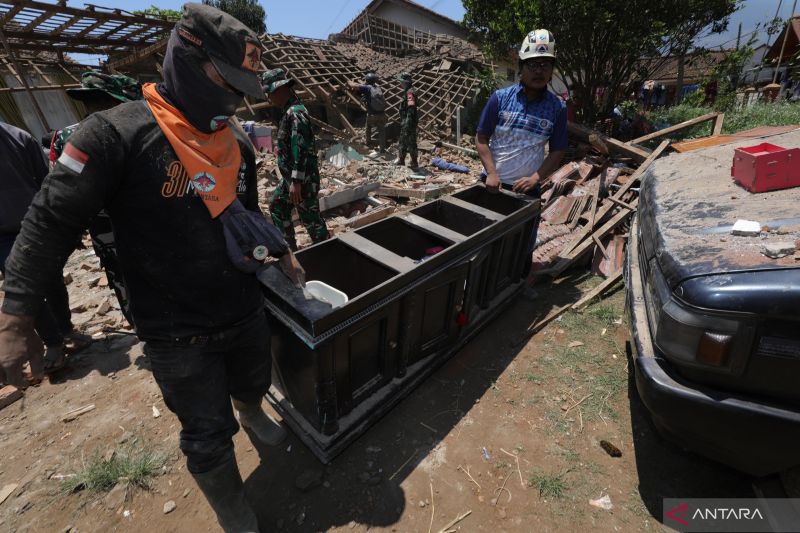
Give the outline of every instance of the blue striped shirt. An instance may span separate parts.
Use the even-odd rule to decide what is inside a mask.
[[[490,97],[482,113],[476,133],[490,136],[489,145],[498,175],[503,183],[512,184],[521,178],[530,176],[538,170],[544,159],[544,144],[549,143],[550,152],[564,150],[568,145],[566,106],[564,102],[551,92],[545,90],[543,96],[536,100],[528,100],[522,85],[518,84],[497,91]]]

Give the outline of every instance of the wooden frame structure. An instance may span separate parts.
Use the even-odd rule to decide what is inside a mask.
[[[708,121],[714,121],[712,135],[719,135],[722,129],[724,118],[724,113],[713,112],[713,113],[706,114],[654,132],[634,139],[626,143],[627,145],[635,144],[639,144],[686,128],[692,126]]]
[[[172,28],[175,23],[162,18],[134,15],[119,9],[110,9],[88,4],[86,9],[70,7],[64,2],[56,4],[33,0],[9,0],[0,2],[0,21],[10,49],[14,50],[54,52],[60,54],[67,52],[97,54],[108,54],[121,51],[128,51],[153,44]]]
[[[347,117],[347,109],[366,111],[362,101],[346,89],[347,81],[360,81],[368,71],[358,49],[353,47],[353,55],[347,55],[335,44],[329,41],[288,36],[281,34],[262,35],[263,59],[266,68],[282,67],[296,83],[295,89],[299,96],[307,102],[325,104],[329,112],[333,111],[351,138],[358,135]],[[441,137],[441,129],[449,129],[451,120],[459,107],[463,107],[474,97],[479,81],[475,75],[435,67],[442,63],[442,58],[430,55],[427,60],[417,63],[420,68],[413,71],[415,89],[419,98],[419,121],[423,135],[427,129],[437,139]],[[390,122],[397,121],[403,92],[400,82],[393,77],[384,76],[381,82],[387,105],[386,112]],[[371,54],[382,55],[390,61],[392,57],[370,50]]]
[[[162,42],[175,23],[163,18],[135,15],[119,9],[111,9],[89,4],[83,9],[68,6],[66,0],[61,0],[57,3],[48,3],[36,0],[0,0],[0,40],[2,47],[0,54],[0,72],[5,69],[21,86],[0,88],[0,92],[10,93],[24,91],[28,94],[37,115],[45,130],[49,130],[49,124],[33,94],[34,91],[80,87],[80,81],[76,75],[78,71],[92,68],[65,61],[64,52],[110,55],[114,53],[126,53],[139,58],[142,50],[148,50]],[[55,69],[60,69],[70,77],[74,83],[54,82],[46,71]],[[35,72],[44,82],[32,86],[27,73]]]
[[[374,48],[385,53],[395,54],[408,49],[422,48],[428,41],[435,37],[431,33],[404,26],[370,14],[365,11],[350,23],[341,33],[367,43]]]

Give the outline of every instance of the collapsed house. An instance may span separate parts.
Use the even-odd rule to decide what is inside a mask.
[[[111,9],[90,5],[85,8],[70,7],[65,1],[56,4],[30,0],[15,0],[0,3],[0,120],[27,130],[37,138],[51,130],[76,123],[86,113],[81,104],[66,97],[63,90],[80,86],[80,73],[97,67],[79,64],[68,57],[69,53],[116,55],[136,55],[142,50],[162,42],[174,24],[162,17],[135,15],[120,9]]]
[[[475,105],[482,77],[496,68],[474,44],[468,42],[457,23],[406,0],[379,1],[375,0],[340,33],[331,35],[328,40],[311,39],[280,34],[269,34],[262,36],[263,51],[262,58],[265,68],[283,68],[296,83],[296,90],[317,120],[317,126],[351,142],[362,134],[356,129],[362,122],[366,110],[361,100],[345,89],[348,81],[361,81],[367,72],[376,72],[385,93],[390,136],[398,130],[399,110],[403,89],[396,77],[400,72],[410,72],[414,78],[414,85],[419,101],[419,130],[422,137],[438,140],[456,131],[459,110]],[[424,10],[425,21],[430,21],[430,30],[407,26],[381,17],[379,8],[388,6],[396,13],[406,14],[407,10]],[[247,104],[251,112],[267,104]]]

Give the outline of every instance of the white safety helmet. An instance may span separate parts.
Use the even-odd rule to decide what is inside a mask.
[[[555,59],[555,40],[553,35],[549,30],[543,29],[538,29],[529,33],[524,39],[519,51],[519,58],[524,61],[531,58],[544,57]]]

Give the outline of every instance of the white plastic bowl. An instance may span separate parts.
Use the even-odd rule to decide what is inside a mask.
[[[324,302],[331,304],[334,308],[339,307],[345,304],[349,301],[347,294],[323,282],[315,280],[306,282],[305,289],[315,298]]]

